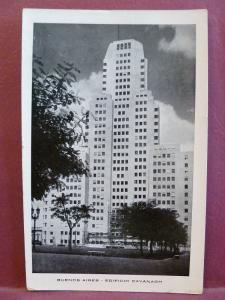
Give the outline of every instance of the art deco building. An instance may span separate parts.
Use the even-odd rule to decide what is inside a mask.
[[[151,92],[148,90],[147,83],[148,64],[147,60],[144,56],[143,45],[135,40],[113,41],[108,48],[103,63],[102,88],[102,94],[97,97],[92,102],[90,110],[92,116],[90,116],[89,139],[90,163],[91,172],[93,175],[90,181],[90,185],[89,202],[95,206],[95,214],[89,224],[88,231],[91,235],[90,241],[94,243],[103,242],[107,242],[107,240],[116,238],[119,233],[112,229],[111,218],[115,217],[117,209],[130,204],[136,201],[148,201],[149,197],[149,170],[153,146],[159,144],[159,109],[155,102]]]

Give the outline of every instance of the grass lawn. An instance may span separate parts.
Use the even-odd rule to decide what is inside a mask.
[[[137,258],[111,257],[68,254],[44,253],[33,253],[33,272],[38,273],[72,273],[101,274],[126,274],[149,275],[165,275],[184,276],[188,276],[189,272],[189,256],[182,256],[178,259],[170,258],[162,260]]]

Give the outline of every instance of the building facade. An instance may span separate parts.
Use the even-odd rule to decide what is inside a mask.
[[[108,240],[109,222],[109,212],[111,201],[112,157],[112,122],[113,104],[111,96],[104,94],[100,94],[92,101],[90,106],[89,129],[89,136],[88,140],[89,144],[90,170],[91,176],[89,179],[89,196],[88,203],[93,207],[92,216],[88,223],[88,235],[90,243],[100,244],[104,243]]]
[[[152,155],[152,170],[149,183],[150,189],[150,199],[152,199],[158,207],[174,210],[178,212],[179,216],[178,220],[186,226],[188,232],[188,236],[190,237],[191,227],[192,196],[193,186],[193,152],[182,152],[179,145],[171,145],[158,145],[154,147]]]
[[[102,94],[93,101],[91,105],[90,111],[93,115],[90,119],[89,149],[90,153],[90,165],[94,176],[101,176],[97,182],[97,186],[93,187],[96,181],[95,177],[90,180],[90,193],[89,202],[94,204],[96,212],[100,211],[101,217],[94,215],[94,220],[89,224],[88,231],[93,233],[91,242],[95,243],[99,243],[99,239],[105,242],[110,242],[118,237],[119,233],[114,230],[111,220],[115,218],[117,209],[130,204],[136,201],[147,201],[149,197],[149,169],[151,157],[151,153],[153,146],[159,144],[159,108],[147,86],[148,62],[144,55],[143,45],[135,40],[113,41],[108,48],[103,63],[102,88]],[[102,138],[104,138],[102,146],[107,147],[106,156],[98,157],[98,160],[95,159],[97,143],[102,143]],[[104,193],[101,201],[96,202],[96,193],[97,189],[102,190]],[[97,130],[101,124],[99,119],[104,120],[105,117],[104,129]],[[102,161],[108,166],[102,170]],[[97,168],[101,168],[101,172],[95,173]],[[101,134],[105,133],[105,137]],[[105,183],[105,187],[101,186]]]
[[[78,176],[76,175],[61,179],[62,185],[61,189],[59,190],[54,189],[46,195],[42,201],[36,201],[32,204],[35,210],[38,206],[40,209],[40,214],[36,224],[37,226],[36,230],[40,230],[39,231],[39,235],[41,235],[41,240],[42,244],[46,245],[59,246],[67,246],[69,237],[69,229],[67,223],[62,221],[57,218],[53,216],[52,208],[54,207],[54,203],[55,199],[63,194],[69,196],[68,207],[75,206],[88,205],[89,181],[89,177],[84,176]],[[88,239],[87,232],[87,224],[81,220],[74,229],[73,232],[72,245],[81,245],[87,243]],[[88,150],[89,149],[85,146],[79,148],[82,159],[89,162]],[[32,225],[32,231],[33,229],[33,223]],[[36,237],[38,232],[36,232]]]

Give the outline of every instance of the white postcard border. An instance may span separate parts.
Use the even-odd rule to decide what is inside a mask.
[[[23,183],[25,247],[27,288],[31,290],[78,290],[111,291],[162,292],[190,293],[197,294],[202,292],[203,284],[204,251],[205,229],[206,195],[207,149],[208,105],[208,41],[207,10],[163,11],[111,11],[67,10],[24,9],[23,14],[22,59],[22,134],[23,156]],[[31,107],[32,85],[33,23],[94,24],[144,24],[149,25],[157,24],[161,25],[176,24],[196,24],[196,84],[195,119],[195,134],[193,184],[193,203],[190,268],[190,276],[165,276],[143,275],[121,275],[79,274],[42,274],[32,273],[31,224],[30,214],[31,210]]]

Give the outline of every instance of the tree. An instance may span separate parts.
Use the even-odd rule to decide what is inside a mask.
[[[87,163],[82,161],[80,157],[80,152],[73,147],[84,138],[83,127],[86,123],[88,116],[87,112],[81,113],[75,112],[74,106],[78,107],[81,103],[82,99],[74,95],[72,88],[73,83],[76,81],[76,74],[80,72],[75,68],[74,64],[65,62],[58,64],[51,74],[46,74],[43,68],[43,64],[40,58],[35,56],[34,59],[32,87],[32,180],[32,199],[40,200],[52,188],[58,188],[61,184],[60,178],[72,175],[88,175],[88,168]]]
[[[153,206],[151,203],[147,204],[144,202],[135,202],[130,206],[125,206],[121,209],[117,211],[117,227],[127,236],[131,236],[140,240],[140,252],[142,256],[143,254],[143,242],[146,238],[147,232],[147,226],[150,219],[151,221],[151,213]]]
[[[173,251],[174,253],[179,252],[179,245],[185,245],[187,241],[187,232],[185,227],[183,223],[180,222],[176,219],[180,216],[179,215],[175,210],[156,208],[158,209],[158,213],[159,215],[157,219],[161,221],[157,224],[156,228],[155,241],[156,242],[160,245],[161,245],[161,252],[164,245],[164,251],[167,251],[167,248],[169,245],[171,253]]]
[[[165,237],[165,241],[166,241],[173,252],[174,254],[178,254],[180,245],[186,245],[187,241],[187,232],[185,226],[184,228],[184,224],[176,220],[176,221],[171,222],[167,228],[167,232],[168,230],[170,234],[169,234]]]
[[[153,244],[155,243],[167,245],[171,246],[174,250],[174,252],[179,252],[179,244],[185,244],[187,240],[187,233],[183,223],[176,221],[179,216],[176,211],[168,209],[163,209],[156,207],[153,203],[139,202],[135,202],[130,206],[124,207],[118,211],[117,216],[117,226],[122,232],[128,236],[133,237],[139,239],[140,243],[140,252],[143,256],[143,242],[150,242],[150,254],[153,255]]]
[[[73,230],[79,222],[83,219],[89,219],[90,217],[90,210],[91,212],[90,206],[83,205],[79,206],[72,206],[68,205],[69,203],[69,195],[65,195],[63,194],[54,200],[53,199],[54,207],[51,209],[53,213],[52,216],[57,218],[64,222],[68,225],[69,229],[68,246],[70,252],[72,249],[72,238]]]

